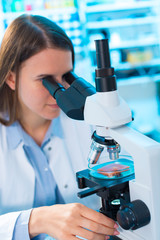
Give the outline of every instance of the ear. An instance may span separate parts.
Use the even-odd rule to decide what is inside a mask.
[[[16,76],[14,72],[10,72],[8,75],[7,79],[6,80],[6,84],[13,90],[15,90],[16,82]]]

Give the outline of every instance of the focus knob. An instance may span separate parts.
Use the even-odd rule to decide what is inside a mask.
[[[125,205],[122,205],[117,213],[117,220],[119,224],[123,229],[127,230],[131,229],[133,230],[137,229],[146,225],[150,222],[151,216],[150,218],[150,213],[148,208],[144,202],[140,200],[136,200],[134,201],[129,203]]]

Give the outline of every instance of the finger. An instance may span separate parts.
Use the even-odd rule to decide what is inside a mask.
[[[101,213],[95,211],[85,206],[82,209],[81,213],[84,217],[96,222],[100,223],[105,226],[107,227],[114,228],[115,228],[115,221],[114,221]]]
[[[89,230],[85,229],[81,227],[79,227],[74,230],[76,235],[80,237],[84,238],[88,240],[98,240],[96,239],[100,240],[104,240],[105,239],[105,235],[96,233]]]
[[[79,225],[84,228],[88,229],[96,233],[107,235],[114,235],[115,229],[116,228],[111,228],[109,227],[98,223],[86,218],[81,218],[79,221]]]

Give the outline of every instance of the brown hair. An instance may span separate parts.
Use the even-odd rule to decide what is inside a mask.
[[[0,122],[5,125],[10,125],[17,120],[17,86],[15,92],[6,84],[6,80],[8,76],[11,71],[16,74],[16,86],[18,83],[18,75],[21,64],[26,60],[42,50],[48,48],[57,48],[66,50],[70,50],[72,53],[72,61],[74,65],[74,51],[73,46],[71,41],[64,31],[56,24],[52,21],[44,17],[36,15],[28,15],[24,14],[14,20],[9,26],[6,31],[1,45],[0,52]]]

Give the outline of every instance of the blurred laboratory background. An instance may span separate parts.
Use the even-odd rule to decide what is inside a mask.
[[[110,47],[111,62],[117,76],[118,90],[120,94],[128,103],[133,113],[134,121],[131,123],[132,127],[156,140],[160,142],[160,0],[0,0],[0,43],[3,37],[4,32],[10,22],[15,18],[23,13],[43,15],[54,21],[62,27],[71,39],[75,47],[76,57],[75,72],[80,76],[91,82],[94,86],[94,80],[96,64],[95,45],[94,40],[99,39],[108,38]]]

